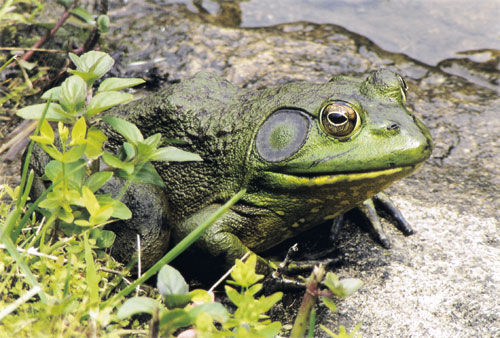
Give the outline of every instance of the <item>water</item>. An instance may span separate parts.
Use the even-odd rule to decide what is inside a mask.
[[[242,11],[242,27],[259,27],[288,22],[304,21],[335,24],[367,37],[381,47],[391,52],[403,53],[415,59],[434,66],[441,60],[452,58],[461,57],[461,52],[488,49],[500,49],[500,0],[480,0],[476,1],[456,0],[443,0],[439,1],[421,0],[280,0],[273,1],[260,0],[252,0],[239,3]],[[216,1],[204,1],[203,6],[211,13],[217,13],[219,6]],[[169,0],[166,2],[184,2],[193,12],[198,11],[191,1]]]

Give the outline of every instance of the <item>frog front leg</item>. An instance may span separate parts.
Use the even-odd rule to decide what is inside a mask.
[[[409,223],[392,201],[385,193],[381,192],[366,200],[361,204],[357,208],[367,220],[369,230],[375,238],[383,247],[387,249],[391,247],[390,239],[386,234],[384,230],[377,211],[378,210],[385,212],[392,223],[406,236],[408,236],[414,233],[414,231]],[[335,238],[344,220],[344,215],[337,217],[334,221],[331,228],[332,237]]]
[[[140,242],[141,254],[141,267],[144,272],[163,256],[168,249],[169,244],[170,232],[167,216],[168,212],[168,201],[162,188],[150,184],[132,183],[122,199],[122,202],[125,203],[132,212],[133,217],[128,220],[118,220],[107,225],[106,229],[113,231],[116,236],[115,241],[111,249],[112,256],[122,263],[130,262],[137,253],[138,238]],[[123,179],[113,178],[100,189],[100,193],[110,193],[116,196],[123,186],[124,182]]]
[[[240,259],[249,252],[254,253],[240,239],[237,234],[237,229],[241,229],[246,226],[247,219],[240,214],[230,209],[225,213],[213,224],[208,228],[194,244],[195,250],[190,250],[190,255],[201,255],[198,262],[202,261],[211,263],[220,262],[226,270],[234,265],[236,259]],[[174,226],[174,238],[176,242],[179,242],[198,226],[205,221],[220,208],[221,204],[212,204],[198,211],[178,224]],[[268,275],[273,271],[272,263],[258,255],[256,271],[263,274]],[[189,262],[197,262],[196,257],[190,257]],[[213,265],[214,270],[219,270]]]

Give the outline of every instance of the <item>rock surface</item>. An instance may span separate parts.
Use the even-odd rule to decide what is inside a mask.
[[[394,336],[435,337],[500,336],[500,217],[500,154],[498,140],[500,133],[499,65],[500,53],[491,51],[486,59],[470,55],[460,60],[445,60],[436,67],[431,67],[399,54],[389,53],[379,48],[367,39],[334,25],[319,25],[302,22],[263,28],[225,28],[208,22],[220,22],[191,12],[181,5],[154,5],[138,1],[129,1],[127,6],[114,9],[111,21],[116,28],[106,39],[118,62],[117,72],[122,76],[142,75],[160,81],[168,77],[181,80],[201,70],[212,71],[241,86],[253,88],[299,80],[322,83],[335,74],[360,74],[385,66],[403,75],[410,86],[408,104],[430,129],[435,145],[434,153],[420,172],[393,185],[388,192],[418,233],[406,238],[391,227],[385,226],[392,239],[392,249],[385,250],[371,240],[369,235],[355,226],[349,226],[341,232],[337,252],[344,263],[334,271],[342,277],[355,277],[364,280],[362,289],[347,299],[338,301],[338,313],[332,314],[323,306],[319,307],[318,318],[321,323],[335,330],[341,324],[349,329],[362,322],[361,333],[365,336]],[[285,298],[274,314],[290,313],[299,306],[299,297],[293,295]],[[318,327],[317,336],[325,335]]]

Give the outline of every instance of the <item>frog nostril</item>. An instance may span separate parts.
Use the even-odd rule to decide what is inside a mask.
[[[399,124],[395,123],[391,123],[391,124],[387,126],[387,130],[391,131],[392,130],[398,130],[400,128]]]

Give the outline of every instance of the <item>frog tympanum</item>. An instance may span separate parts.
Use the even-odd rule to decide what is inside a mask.
[[[112,252],[120,259],[127,260],[135,252],[137,234],[141,234],[143,265],[150,266],[161,257],[172,244],[178,242],[242,188],[248,189],[244,197],[207,230],[195,244],[199,257],[219,258],[229,266],[248,251],[260,253],[308,229],[324,223],[353,208],[362,206],[379,231],[378,220],[370,198],[377,197],[390,210],[397,212],[388,199],[377,194],[393,182],[412,173],[430,156],[432,145],[428,130],[404,105],[407,87],[400,76],[388,70],[379,70],[362,77],[339,76],[324,84],[294,83],[257,90],[241,89],[213,74],[203,73],[168,87],[158,93],[113,110],[110,115],[119,116],[136,124],[146,137],[159,132],[164,138],[184,141],[183,149],[200,154],[202,162],[187,162],[153,163],[167,187],[159,188],[144,184],[134,184],[124,200],[135,214],[131,220],[118,222],[111,226],[118,236]],[[109,146],[117,150],[123,140],[108,128]],[[399,224],[405,234],[412,233],[409,225],[402,219]],[[381,241],[388,241],[383,232],[378,231]]]

